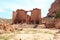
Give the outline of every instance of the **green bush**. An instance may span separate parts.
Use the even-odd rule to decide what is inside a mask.
[[[60,11],[56,10],[54,12],[54,15],[55,13],[54,18],[60,18]]]

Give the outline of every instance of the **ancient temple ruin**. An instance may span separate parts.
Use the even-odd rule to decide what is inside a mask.
[[[33,24],[37,24],[41,23],[41,9],[36,8],[30,11],[26,11],[22,9],[17,9],[15,13],[15,11],[13,11],[12,22],[13,24],[22,23]],[[27,15],[27,12],[31,12],[31,16]]]
[[[33,9],[31,12],[31,22],[34,24],[39,24],[41,20],[41,10],[39,9]]]

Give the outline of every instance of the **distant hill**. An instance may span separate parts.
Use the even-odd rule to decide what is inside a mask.
[[[0,23],[12,23],[12,19],[10,19],[0,18]]]

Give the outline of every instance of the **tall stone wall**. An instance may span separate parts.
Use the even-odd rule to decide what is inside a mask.
[[[17,12],[13,11],[12,18],[12,23],[15,23],[15,19],[17,14]]]
[[[16,11],[16,14],[17,12],[16,17],[14,14],[13,18],[13,22],[16,23],[22,23],[26,22],[26,16],[27,18],[26,11],[21,9],[22,10],[18,9]]]
[[[32,10],[31,13],[31,22],[34,24],[39,24],[39,22],[41,18],[41,10],[36,8]]]

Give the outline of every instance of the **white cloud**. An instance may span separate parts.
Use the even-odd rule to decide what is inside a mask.
[[[39,8],[43,10],[45,10],[47,8],[47,4],[49,0],[14,0],[21,3],[19,3],[19,4],[15,2],[11,3],[4,3],[5,8],[13,10],[19,9],[20,8],[21,9],[30,10],[34,8]],[[23,6],[23,4],[24,4],[24,5]]]
[[[5,10],[1,8],[0,7],[0,12],[4,12]]]
[[[10,1],[2,3],[3,6],[3,10],[1,7],[0,10],[0,12],[6,11],[4,9],[6,9],[11,10],[10,12],[12,15],[12,12],[11,11],[15,11],[17,9],[21,9],[28,10],[32,10],[34,8],[38,8],[42,10],[42,16],[46,16],[47,13],[49,8],[50,8],[50,4],[55,0],[15,0],[12,2],[8,2]],[[31,14],[29,13],[28,13],[29,15]],[[51,1],[51,2],[50,3],[50,1]],[[1,6],[2,7],[1,5],[0,8]]]
[[[27,15],[31,16],[31,12],[27,12]]]

